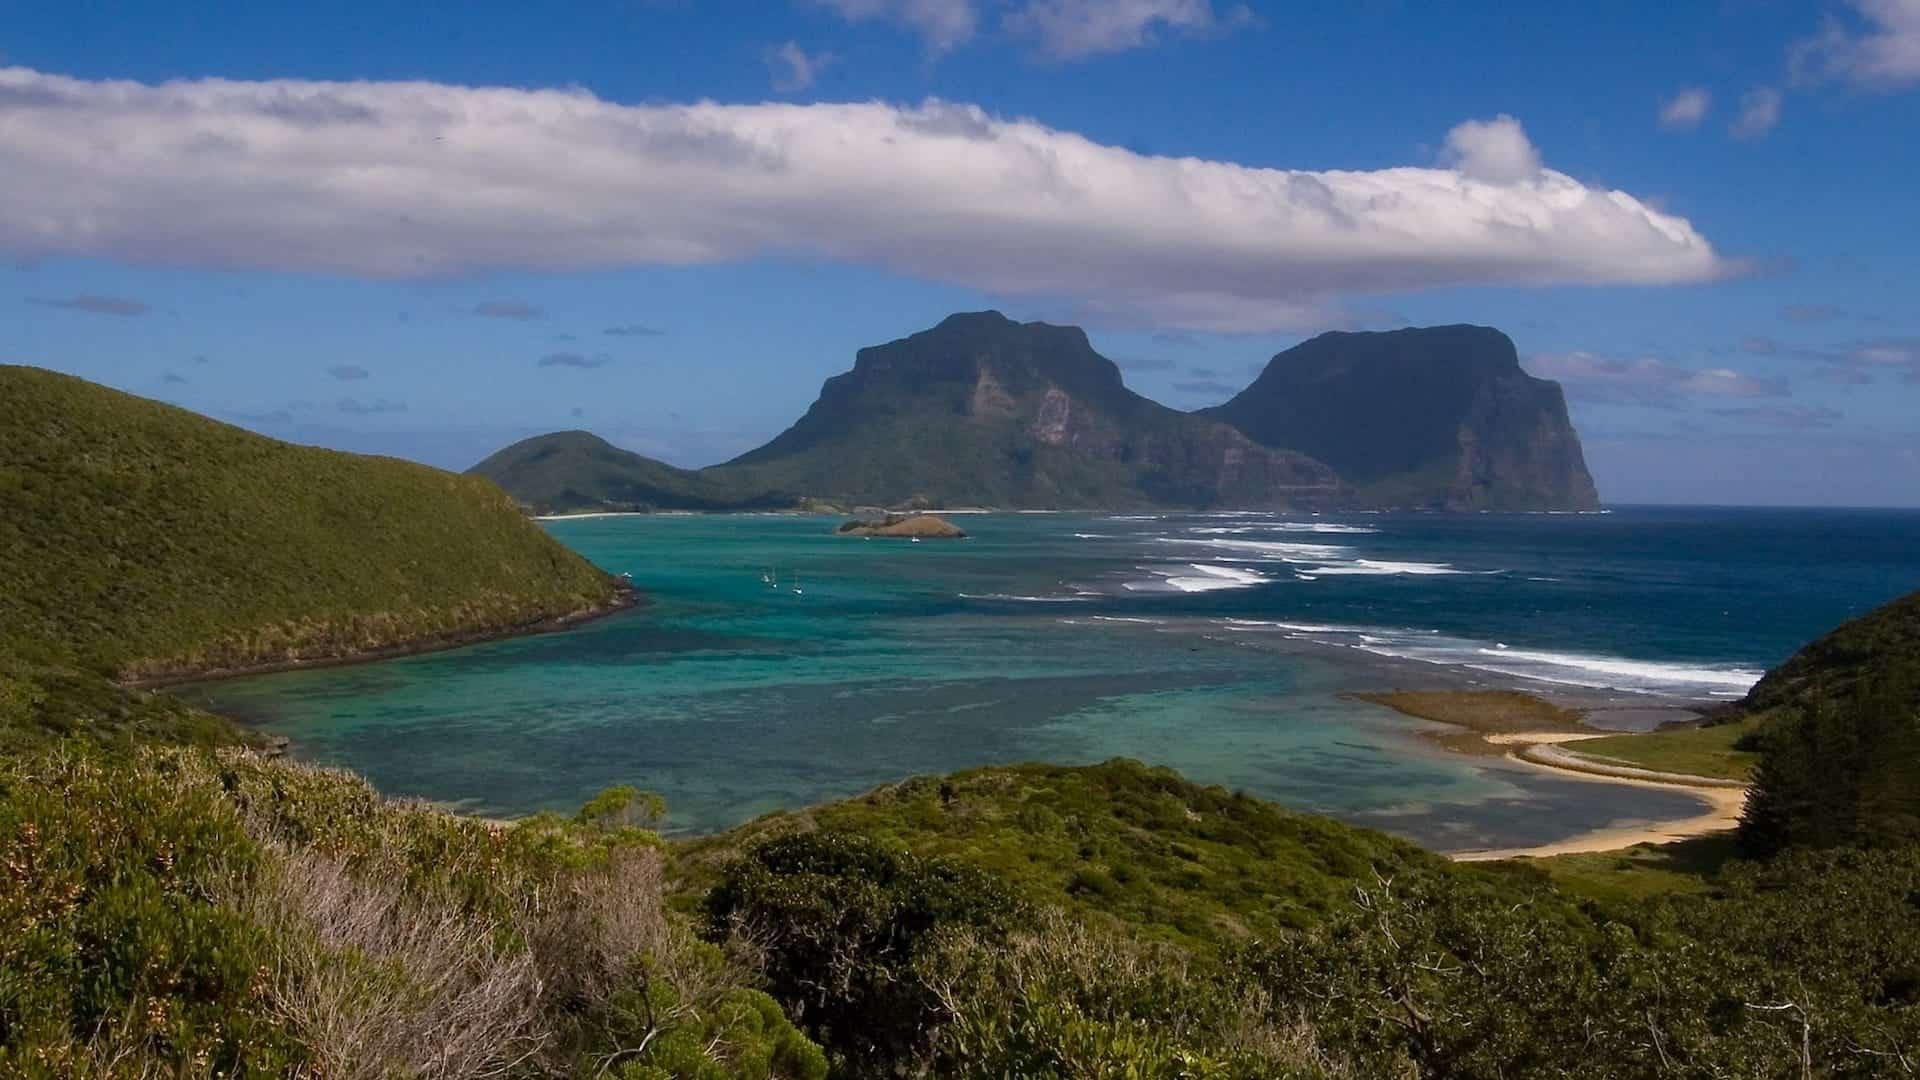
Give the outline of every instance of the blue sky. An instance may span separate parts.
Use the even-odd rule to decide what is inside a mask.
[[[524,434],[578,426],[683,465],[712,463],[756,445],[790,423],[855,352],[972,308],[1083,325],[1141,392],[1183,409],[1222,401],[1275,352],[1320,330],[1473,321],[1506,329],[1532,371],[1564,381],[1604,498],[1610,501],[1920,505],[1920,207],[1920,1],[1723,2],[1606,12],[1551,4],[1515,17],[1500,5],[1206,3],[1202,0],[811,0],[763,3],[586,1],[563,5],[470,3],[456,13],[357,3],[0,5],[0,360],[65,370],[289,438],[461,467]]]

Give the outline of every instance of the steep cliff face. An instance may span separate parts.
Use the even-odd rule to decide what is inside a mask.
[[[1079,328],[1014,322],[995,312],[955,315],[929,331],[859,352],[853,370],[827,381],[818,400],[793,427],[766,445],[712,471],[735,486],[775,488],[858,502],[1030,507],[1239,506],[1281,507],[1325,502],[1337,496],[1340,481],[1327,466],[1288,449],[1262,447],[1224,423],[1171,410],[1127,390],[1115,365],[1094,351]]]
[[[1265,446],[1291,448],[1329,464],[1350,487],[1349,501],[1355,505],[1457,510],[1588,510],[1600,504],[1558,384],[1530,377],[1520,368],[1513,342],[1496,329],[1471,326],[1447,326],[1376,333],[1327,333],[1277,355],[1250,387],[1227,403],[1203,413],[1230,424]]]

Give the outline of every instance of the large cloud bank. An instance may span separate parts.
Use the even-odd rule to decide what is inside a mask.
[[[559,270],[732,261],[770,255],[854,261],[1001,294],[1052,298],[1096,314],[1206,330],[1264,330],[1312,323],[1339,294],[1484,284],[1671,283],[1713,279],[1727,266],[1686,220],[1544,167],[1516,120],[1470,121],[1448,135],[1450,166],[1336,172],[1257,168],[1222,161],[1145,156],[1042,125],[947,103],[619,105],[581,91],[472,88],[437,84],[198,80],[158,84],[85,80],[0,68],[0,254],[93,256],[149,264],[409,277],[499,269]]]

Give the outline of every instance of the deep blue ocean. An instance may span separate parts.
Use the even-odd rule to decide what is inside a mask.
[[[995,514],[955,516],[970,539],[919,543],[834,537],[832,519],[791,516],[623,516],[548,522],[553,535],[610,571],[629,573],[650,604],[573,631],[367,665],[239,679],[189,690],[212,706],[290,737],[299,757],[359,770],[390,794],[419,796],[493,815],[572,809],[604,786],[626,782],[666,795],[674,829],[704,831],[918,774],[1025,759],[1084,763],[1122,755],[1449,849],[1530,845],[1625,821],[1682,815],[1697,804],[1687,794],[1565,779],[1498,760],[1451,755],[1420,736],[1421,723],[1343,696],[1345,690],[1510,684],[1612,706],[1630,727],[1636,705],[1729,700],[1808,638],[1920,584],[1920,512],[1628,508],[1592,515]]]

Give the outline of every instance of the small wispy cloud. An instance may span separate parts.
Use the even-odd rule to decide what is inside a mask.
[[[191,380],[184,376],[172,371],[167,371],[162,375],[161,380],[164,384],[173,385],[187,385]]]
[[[1790,304],[1781,308],[1779,314],[1784,320],[1801,323],[1814,323],[1831,321],[1846,315],[1846,310],[1836,306],[1820,304]]]
[[[1749,91],[1742,96],[1739,112],[1729,130],[1735,138],[1754,139],[1764,136],[1776,127],[1780,120],[1783,103],[1783,94],[1776,88],[1760,87]]]
[[[1043,53],[1057,60],[1072,61],[1146,47],[1156,43],[1164,33],[1190,37],[1221,34],[1256,25],[1260,21],[1246,5],[1236,5],[1217,13],[1210,0],[1031,0],[1005,17],[1007,31],[1034,41]]]
[[[1124,357],[1115,359],[1116,365],[1124,371],[1143,372],[1165,371],[1174,369],[1177,365],[1170,358],[1147,356],[1145,357]]]
[[[602,333],[609,336],[634,337],[645,337],[664,336],[665,330],[642,324],[627,324],[619,326],[608,327]]]
[[[921,37],[930,52],[938,56],[969,41],[977,34],[980,17],[974,0],[814,0],[816,5],[830,9],[851,22],[882,20],[902,25]]]
[[[80,294],[71,297],[49,298],[33,298],[32,302],[42,306],[91,314],[124,317],[135,317],[147,315],[151,309],[147,303],[135,299],[95,294]]]
[[[1795,357],[1820,365],[1814,374],[1825,381],[1853,385],[1876,383],[1883,376],[1893,377],[1909,384],[1920,384],[1920,338],[1881,338],[1854,342],[1829,348],[1796,350]]]
[[[376,399],[367,401],[351,398],[341,398],[336,405],[337,411],[347,414],[358,415],[373,415],[406,412],[408,408],[404,402]]]
[[[1669,131],[1684,131],[1696,129],[1709,113],[1711,106],[1711,94],[1703,88],[1689,87],[1681,90],[1661,103],[1658,114],[1659,127]]]
[[[529,321],[543,318],[545,314],[543,307],[519,300],[504,299],[486,301],[476,304],[470,313],[479,317],[504,319],[520,321]]]
[[[1178,381],[1172,384],[1172,388],[1179,393],[1187,395],[1226,398],[1238,393],[1240,388],[1219,379],[1202,378]]]
[[[1536,376],[1562,382],[1571,396],[1598,403],[1676,407],[1681,398],[1693,395],[1748,398],[1788,396],[1790,386],[1785,378],[1757,376],[1725,368],[1694,369],[1651,357],[1619,358],[1578,351],[1569,353],[1536,354],[1527,358],[1526,369]]]
[[[333,378],[340,381],[357,381],[369,378],[371,373],[365,368],[357,365],[344,364],[329,366],[326,371]]]
[[[538,366],[544,368],[565,368],[590,369],[602,367],[610,362],[611,357],[603,353],[589,356],[578,352],[562,351],[547,354],[539,360]]]
[[[1797,405],[1777,405],[1773,406],[1750,406],[1709,410],[1716,415],[1750,421],[1773,427],[1797,430],[1832,427],[1838,421],[1844,418],[1844,414],[1829,407]]]
[[[811,88],[822,73],[837,62],[838,57],[831,52],[809,53],[794,41],[790,40],[768,51],[766,57],[772,88],[779,93],[797,93]]]
[[[1920,0],[1849,0],[1859,18],[1850,22],[1829,16],[1819,33],[1794,45],[1789,54],[1791,70],[1801,81],[1844,80],[1867,90],[1890,91],[1920,84]]]

